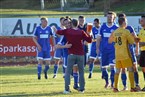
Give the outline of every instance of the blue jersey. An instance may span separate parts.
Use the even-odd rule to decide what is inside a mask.
[[[60,41],[61,37],[56,35],[55,40],[56,44]],[[61,27],[57,27],[57,30],[61,30],[62,28]]]
[[[129,47],[131,54],[133,58],[133,61],[136,62],[136,59],[134,58],[135,56],[134,45],[130,44]],[[128,26],[125,28],[131,32],[129,33],[134,33],[136,36],[136,32],[135,32],[133,27],[132,26]]]
[[[136,33],[133,28],[132,26],[128,26],[125,28],[131,32],[129,33],[134,33],[136,36]],[[134,45],[129,45],[130,50],[134,49]]]
[[[42,49],[42,51],[45,51],[50,50],[50,36],[52,36],[53,35],[52,30],[49,26],[48,26],[44,28],[43,28],[40,26],[38,26],[35,31],[34,34],[37,38],[37,42],[38,42]]]
[[[133,27],[131,26],[127,26],[126,29],[127,29],[131,32],[129,33],[133,33],[136,34]]]
[[[102,51],[115,50],[114,47],[113,43],[111,44],[108,43],[108,40],[112,32],[118,28],[119,27],[115,24],[113,24],[113,25],[109,27],[106,23],[103,23],[100,29],[99,35],[100,34],[102,39],[101,43],[101,47]]]
[[[92,30],[92,38],[95,39],[96,39],[99,32],[99,28],[93,27]],[[91,43],[91,51],[93,48],[96,49],[96,42],[97,41]]]
[[[65,36],[61,37],[61,39],[59,43],[59,44],[64,45],[68,42],[67,41],[65,37],[63,37]],[[68,55],[68,49],[67,48],[63,48],[63,54],[64,56]]]
[[[91,45],[90,54],[90,58],[96,59],[95,58],[97,57],[96,50],[96,41],[92,42]],[[95,41],[96,39],[99,32],[99,28],[93,27],[92,30],[92,37]],[[100,56],[100,55],[101,54],[97,55]]]

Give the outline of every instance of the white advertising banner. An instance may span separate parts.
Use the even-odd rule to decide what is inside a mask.
[[[0,18],[0,36],[33,36],[34,31],[36,27],[36,26],[40,25],[40,18]],[[129,25],[133,26],[137,34],[138,32],[139,34],[139,30],[141,29],[141,27],[139,23],[140,16],[131,16],[127,17],[128,21],[128,25]],[[49,25],[58,25],[58,26],[60,25],[59,20],[59,18],[48,18]],[[106,17],[97,17],[100,19],[101,23],[105,22],[106,21]],[[90,22],[92,23],[94,19],[95,18],[86,18],[86,22]]]
[[[39,25],[40,24],[40,20],[36,18],[1,18],[1,21],[0,21],[2,24],[1,28],[0,29],[0,35],[3,36],[29,36],[33,35],[33,34],[35,27]]]

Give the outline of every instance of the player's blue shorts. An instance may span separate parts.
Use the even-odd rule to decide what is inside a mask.
[[[57,59],[61,59],[63,55],[63,49],[56,49],[55,53],[54,54],[54,58]]]
[[[109,65],[113,65],[114,67],[115,63],[115,51],[113,50],[110,50],[106,51],[102,51],[101,56],[101,62],[102,68],[109,66]]]
[[[66,56],[63,56],[63,67],[66,68],[67,66],[67,61],[68,55],[64,55]]]
[[[63,67],[66,68],[67,67],[67,63],[68,53],[68,49],[64,48],[63,51]]]
[[[98,58],[100,59],[101,56],[99,55],[101,54],[97,55],[96,50],[96,42],[93,42],[91,45],[91,50],[90,51],[89,58],[95,59]]]
[[[37,51],[37,60],[41,59],[44,60],[51,60],[50,51],[48,50],[46,51],[40,51],[42,52]]]

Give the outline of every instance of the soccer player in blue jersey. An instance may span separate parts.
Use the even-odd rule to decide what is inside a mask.
[[[55,62],[54,67],[54,74],[53,78],[56,78],[57,76],[57,74],[60,62],[63,55],[63,50],[61,49],[56,49],[54,55]],[[58,30],[63,29],[65,29],[63,22],[65,18],[66,17],[61,17],[60,20],[60,27],[55,28]],[[56,36],[55,40],[56,44],[60,41],[61,37],[56,35]],[[63,74],[64,72],[64,67],[63,69]]]
[[[140,86],[139,85],[139,77],[138,73],[137,62],[136,55],[134,55],[138,53],[138,43],[136,43],[136,50],[134,46],[135,45],[129,45],[129,50],[130,50],[133,63],[134,71],[134,78],[136,86],[136,89],[141,90]],[[122,90],[127,90],[126,79],[127,81],[126,71],[124,67],[122,70],[122,72],[121,77],[123,85],[124,85],[124,89]],[[130,31],[130,33],[131,33],[135,36],[133,37],[137,37],[136,34],[136,32],[135,32],[133,27],[128,25],[127,25],[126,29]],[[118,15],[118,18],[126,18],[126,15],[123,13],[122,13]]]
[[[99,59],[100,58],[100,54],[98,55],[97,56],[96,49],[96,40],[100,27],[100,22],[98,18],[95,18],[94,21],[94,27],[92,29],[92,34],[93,38],[92,36],[93,40],[92,38],[91,48],[89,56],[89,74],[88,78],[91,78],[92,76],[93,69],[94,67],[94,63],[97,58]]]
[[[51,56],[50,55],[50,48],[51,50],[50,45],[50,37],[52,36],[56,37],[55,36],[52,32],[52,29],[48,26],[48,22],[47,18],[41,18],[41,25],[37,27],[34,33],[33,41],[34,41],[37,47],[37,56],[38,64],[37,69],[38,73],[38,77],[39,81],[41,78],[42,66],[44,60],[45,62],[45,70],[44,68],[45,79],[47,79],[47,72],[49,68]]]
[[[64,45],[68,43],[67,42],[66,39],[63,35],[60,40],[56,46],[54,46],[58,49],[62,49],[63,53],[63,72],[65,75],[65,70],[67,66],[67,61],[68,51],[66,46]],[[71,28],[71,20],[67,18],[66,19],[65,18],[63,22],[66,29]]]
[[[108,43],[108,40],[112,32],[118,28],[118,27],[115,23],[116,13],[115,13],[111,11],[110,10],[107,14],[107,23],[103,23],[101,26],[100,31],[97,37],[97,40],[96,49],[97,47],[96,51],[98,55],[100,51],[100,45],[101,47],[101,66],[102,74],[102,78],[105,79],[106,85],[105,83],[105,87],[106,89],[109,85],[109,77],[107,67],[110,66],[111,72],[110,76],[111,84],[111,88],[113,88],[114,81],[115,69],[115,65],[114,61],[115,57],[115,51],[113,43],[111,44]],[[100,44],[101,42],[101,46]]]

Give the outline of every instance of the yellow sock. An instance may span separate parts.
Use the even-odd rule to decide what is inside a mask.
[[[118,82],[119,74],[115,74],[114,79],[114,88],[117,88],[118,90]]]
[[[134,73],[129,71],[129,76],[130,84],[131,88],[134,88]]]

